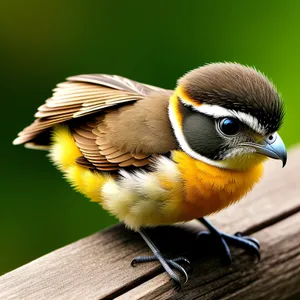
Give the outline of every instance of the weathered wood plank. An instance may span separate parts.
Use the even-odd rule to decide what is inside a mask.
[[[109,299],[122,295],[131,290],[142,290],[146,298],[150,294],[160,293],[168,295],[173,292],[168,278],[156,263],[139,265],[135,268],[130,267],[130,261],[137,255],[151,254],[138,235],[124,229],[123,225],[118,225],[107,230],[98,233],[55,251],[16,270],[4,275],[0,279],[0,298],[37,299]],[[254,191],[240,203],[210,218],[223,230],[233,233],[238,230],[255,232],[267,225],[266,220],[280,221],[278,217],[284,213],[286,217],[299,211],[300,195],[299,175],[300,161],[300,147],[290,150],[288,166],[282,170],[279,163],[272,161],[267,164],[265,178]],[[155,240],[162,250],[170,254],[175,255],[195,249],[194,233],[201,228],[194,224],[192,230],[186,231],[186,225],[179,228],[159,228],[150,231],[151,236],[155,236]],[[221,276],[218,281],[225,285],[228,274],[228,269],[222,267],[217,259],[210,259],[200,252],[195,261],[195,272],[201,269],[201,276],[195,281],[203,286],[203,276],[210,281],[209,285],[213,286],[215,279]],[[232,270],[243,260],[245,256],[242,256],[235,260]],[[240,274],[234,270],[235,275]],[[145,294],[145,289],[150,292]],[[262,247],[265,247],[264,240]]]
[[[300,212],[270,227],[264,229],[253,235],[253,236],[261,241],[262,253],[262,260],[258,263],[254,263],[251,258],[243,253],[235,251],[234,263],[228,267],[219,265],[217,261],[211,256],[204,260],[194,261],[194,271],[189,281],[179,293],[172,289],[172,282],[168,280],[161,274],[153,279],[119,296],[116,300],[142,300],[163,299],[181,300],[200,299],[249,300],[258,299],[263,300],[288,299],[293,295],[300,292]]]
[[[20,268],[15,271],[2,276],[0,286],[0,298],[28,298],[32,299],[51,298],[63,298],[68,299],[82,296],[82,298],[88,297],[92,299],[105,296],[146,274],[144,268],[133,269],[129,266],[132,255],[141,254],[141,249],[147,250],[137,240],[137,235],[131,232],[124,230],[123,226],[116,226],[111,229],[95,234],[58,250],[42,257]],[[124,270],[124,272],[120,278],[120,270]]]

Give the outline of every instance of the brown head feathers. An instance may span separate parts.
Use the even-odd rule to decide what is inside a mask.
[[[275,87],[264,75],[253,68],[234,63],[213,63],[196,69],[191,71],[185,75],[179,80],[179,84],[181,85],[188,97],[202,104],[217,105],[227,109],[244,113],[252,116],[256,118],[261,126],[265,129],[266,133],[271,133],[278,130],[282,122],[284,114],[283,105],[280,97]]]

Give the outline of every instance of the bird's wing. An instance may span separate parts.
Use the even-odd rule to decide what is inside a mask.
[[[66,82],[58,84],[54,91],[53,96],[40,107],[35,115],[36,119],[32,124],[20,132],[14,144],[25,144],[29,147],[37,149],[49,149],[49,129],[58,124],[67,123],[75,141],[82,154],[75,160],[79,165],[91,169],[109,172],[113,172],[125,167],[143,167],[148,165],[152,155],[167,153],[177,146],[168,118],[168,100],[172,91],[136,82],[119,76],[95,74],[96,75],[81,75],[68,78]],[[137,105],[130,105],[138,100]]]
[[[90,75],[80,75],[67,78],[67,81],[57,85],[51,98],[46,101],[46,103],[39,107],[35,116],[36,118],[34,122],[19,133],[13,143],[17,145],[32,142],[32,146],[43,148],[43,137],[42,133],[55,125],[71,120],[94,114],[105,109],[115,106],[140,100],[147,96],[152,92],[170,93],[170,91],[156,87],[140,83],[120,76],[100,74],[92,74]]]
[[[106,133],[101,130],[101,125],[103,122],[103,116],[99,116],[90,121],[83,122],[71,128],[72,134],[78,148],[80,149],[82,156],[77,158],[76,161],[79,165],[90,169],[109,172],[113,172],[117,171],[121,168],[131,167],[146,167],[150,162],[151,154],[141,152],[129,151],[116,146],[106,139]]]

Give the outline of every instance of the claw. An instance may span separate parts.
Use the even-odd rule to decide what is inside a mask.
[[[183,284],[185,284],[188,280],[188,278],[189,280],[188,275],[184,268],[177,263],[173,260],[167,260],[167,262],[182,274],[185,278],[185,280]]]
[[[175,284],[175,288],[176,290],[180,290],[181,288],[181,284],[180,279],[176,273],[174,272],[172,268],[176,269],[177,271],[183,275],[185,279],[184,283],[188,282],[188,277],[187,273],[183,267],[176,262],[178,262],[182,261],[188,264],[190,264],[190,263],[187,259],[183,257],[179,257],[174,259],[166,259],[160,252],[156,246],[148,236],[144,229],[140,229],[139,232],[141,236],[149,247],[153,254],[153,256],[139,256],[132,260],[131,265],[135,267],[137,263],[142,263],[155,261],[159,261],[161,265],[167,273],[173,280]]]
[[[243,236],[241,232],[239,232],[235,233],[235,236],[240,237],[242,237],[244,239],[246,239],[256,244],[256,245],[260,250],[260,244],[258,240],[257,239],[246,236]]]
[[[254,238],[243,236],[242,232],[238,232],[234,235],[229,235],[221,232],[214,227],[209,221],[204,218],[200,218],[199,220],[202,224],[206,226],[209,231],[200,232],[197,237],[197,238],[210,236],[211,238],[215,238],[219,243],[223,249],[223,253],[225,253],[224,257],[227,259],[227,263],[231,263],[231,257],[230,250],[227,244],[231,244],[237,247],[239,247],[245,250],[249,250],[256,255],[259,261],[260,259],[260,245],[258,241]]]
[[[178,293],[180,291],[182,287],[181,284],[180,280],[178,280],[180,279],[176,280],[172,277],[171,277],[173,280],[175,287],[175,289]]]
[[[136,258],[131,261],[131,266],[135,267],[138,263],[143,263],[156,261],[158,259],[154,256],[137,256]]]
[[[260,250],[260,245],[259,241],[255,238],[252,238],[248,236],[245,236],[240,232],[239,231],[234,234],[234,235],[238,237],[240,237],[244,239],[248,240],[256,245],[258,249],[259,248]]]
[[[261,258],[260,253],[260,247],[259,242],[255,239],[246,236],[242,236],[242,235],[238,233],[238,235],[229,235],[224,233],[222,234],[225,240],[233,245],[241,248],[245,250],[249,250],[253,252],[257,258],[259,262]]]
[[[179,261],[187,263],[189,266],[191,264],[189,260],[184,257],[177,257],[179,258],[174,258],[173,261],[177,262],[181,262]]]
[[[172,278],[175,285],[175,289],[178,291],[181,290],[181,283],[179,278],[176,274],[175,272],[168,272],[169,276]]]
[[[170,267],[177,270],[185,279],[183,283],[184,284],[188,281],[189,277],[186,271],[178,262],[182,262],[186,263],[190,265],[190,261],[187,259],[183,257],[178,257],[173,259],[169,259],[163,258],[163,257],[160,253],[156,253],[156,255],[150,256],[139,256],[132,260],[131,264],[134,268],[138,263],[143,263],[163,260],[169,267],[168,270],[166,270],[169,275],[174,281],[176,290],[180,290],[181,288],[181,283],[179,278],[177,275]]]
[[[131,266],[134,267],[138,264],[137,263],[136,259],[133,259],[131,262]]]

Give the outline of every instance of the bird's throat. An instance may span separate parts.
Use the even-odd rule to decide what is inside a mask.
[[[182,151],[175,151],[173,154],[173,159],[177,164],[184,182],[185,194],[185,201],[191,205],[187,205],[187,215],[200,214],[204,216],[220,210],[225,207],[241,199],[246,193],[250,191],[253,187],[260,179],[263,173],[263,163],[260,163],[244,171],[239,171],[219,168],[194,159]],[[200,216],[195,215],[195,218]]]

